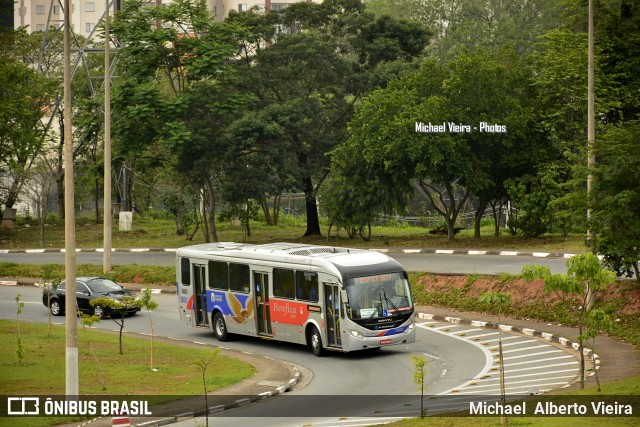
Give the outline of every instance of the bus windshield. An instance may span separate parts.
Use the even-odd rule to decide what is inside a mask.
[[[395,272],[376,275],[351,278],[345,281],[345,287],[348,297],[347,312],[350,319],[371,319],[382,318],[404,314],[411,311],[413,306],[409,284],[405,274],[400,272]]]

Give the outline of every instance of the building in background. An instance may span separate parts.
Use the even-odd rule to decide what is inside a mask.
[[[27,26],[29,32],[44,31],[48,23],[52,26],[60,27],[63,22],[62,0],[16,0],[13,21],[14,29]],[[105,1],[99,0],[72,0],[71,21],[73,32],[84,37],[89,37],[102,18],[105,8]],[[259,11],[276,10],[283,9],[294,3],[301,1],[319,3],[323,0],[280,0],[276,1],[270,0],[207,0],[207,6],[215,15],[217,20],[221,21],[228,17],[230,10],[245,11],[256,6]],[[170,2],[170,0],[158,0],[161,4]],[[156,3],[156,0],[151,0],[150,3]],[[3,9],[5,0],[2,0]]]

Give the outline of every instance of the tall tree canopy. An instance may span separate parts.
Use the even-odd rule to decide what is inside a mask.
[[[454,237],[455,225],[460,210],[470,195],[475,194],[485,205],[492,199],[504,195],[503,179],[521,174],[528,169],[545,150],[546,139],[539,137],[529,103],[531,98],[530,77],[523,63],[514,54],[506,51],[499,54],[483,51],[464,55],[447,66],[439,65],[435,60],[425,60],[419,71],[413,72],[368,96],[351,124],[351,138],[335,152],[335,161],[342,173],[356,183],[365,174],[379,186],[368,191],[380,194],[396,194],[391,199],[396,206],[401,201],[397,198],[411,193],[413,186],[418,186],[447,223],[450,240]],[[350,159],[356,152],[361,154],[354,160]],[[382,208],[373,202],[372,208]]]
[[[235,41],[242,35],[238,28],[230,24],[216,23],[207,10],[204,1],[178,0],[165,7],[151,8],[143,1],[127,2],[112,26],[114,35],[125,45],[120,52],[120,64],[123,74],[115,89],[114,110],[118,112],[114,121],[114,136],[116,140],[116,152],[125,159],[159,163],[173,168],[188,179],[192,186],[200,191],[207,218],[207,240],[217,241],[215,217],[220,175],[219,169],[222,157],[220,147],[222,130],[238,107],[246,102],[246,96],[232,92],[228,86],[233,73],[229,63],[235,52]]]
[[[295,187],[305,193],[307,225],[305,235],[320,235],[320,228],[316,198],[318,189],[325,179],[329,170],[328,152],[346,139],[346,124],[353,114],[354,104],[376,84],[385,84],[390,64],[409,64],[425,47],[429,34],[421,25],[386,17],[376,19],[372,14],[366,13],[361,0],[327,0],[321,4],[297,3],[285,9],[260,16],[251,11],[232,15],[228,20],[248,26],[249,34],[241,48],[242,58],[236,64],[241,80],[237,90],[247,90],[257,99],[252,108],[255,122],[267,120],[278,126],[288,147],[286,151],[293,161],[287,161],[289,174],[296,183]],[[271,144],[268,140],[257,138],[255,144],[260,145]],[[277,33],[272,32],[273,25],[281,30]],[[277,196],[278,189],[274,188],[271,196]]]

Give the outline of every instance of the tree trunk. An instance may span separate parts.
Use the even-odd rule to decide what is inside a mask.
[[[312,181],[310,176],[306,176],[303,180],[305,197],[306,219],[306,223],[307,227],[304,236],[321,236],[317,203],[313,186]]]
[[[281,198],[281,196],[282,192],[280,191],[274,196],[273,207],[273,225],[276,226],[278,225],[279,213],[279,209]]]
[[[261,206],[262,209],[265,216],[266,224],[268,226],[272,226],[274,225],[272,216],[271,215],[267,197],[266,195],[263,195],[260,202]]]
[[[502,210],[501,208],[503,204],[501,199],[497,199],[499,200],[495,200],[491,203],[494,222],[494,236],[499,238],[500,234],[500,226],[502,215]]]
[[[481,235],[481,221],[485,210],[488,203],[485,201],[480,201],[480,203],[475,213],[474,218],[474,239],[480,239]]]
[[[211,242],[218,242],[218,238],[217,233],[215,219],[216,205],[215,190],[208,174],[205,174],[205,180],[206,190],[208,194],[208,202],[204,207],[208,207],[207,220],[209,227],[209,236]]]
[[[100,224],[101,222],[100,209],[100,204],[99,202],[101,191],[100,181],[96,175],[95,182],[94,192],[95,212],[96,224]],[[105,212],[105,216],[109,213]]]
[[[64,145],[64,122],[62,112],[59,110],[59,118],[60,138],[57,149],[56,178],[57,196],[58,214],[61,219],[65,219],[65,206],[64,175],[63,161]]]

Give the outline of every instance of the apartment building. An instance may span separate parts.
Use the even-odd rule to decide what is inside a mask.
[[[230,0],[207,0],[207,6],[215,15],[217,20],[223,20],[228,17],[230,11],[233,10],[241,12],[256,7],[259,11],[263,12],[267,10],[276,10],[283,9],[294,3],[302,1],[306,1],[310,3],[321,3],[323,0]]]
[[[59,0],[17,0],[15,5],[14,16],[14,24],[15,28],[27,26],[29,32],[44,31],[48,23],[53,26],[60,27],[64,21],[62,2]],[[71,6],[71,23],[74,33],[85,37],[89,36],[100,20],[105,10],[105,2],[98,0],[73,0]]]
[[[44,31],[47,25],[61,26],[64,18],[62,6],[64,0],[17,0],[15,5],[14,18],[14,24],[15,28],[27,26],[29,32]],[[71,24],[75,34],[88,37],[101,20],[105,10],[106,4],[104,0],[71,0]],[[319,3],[323,0],[207,0],[207,6],[215,15],[217,20],[221,21],[228,17],[230,10],[245,11],[256,6],[261,11],[283,9],[294,3],[301,1]],[[168,3],[172,0],[157,0],[163,3]],[[149,1],[155,4],[155,0]]]

